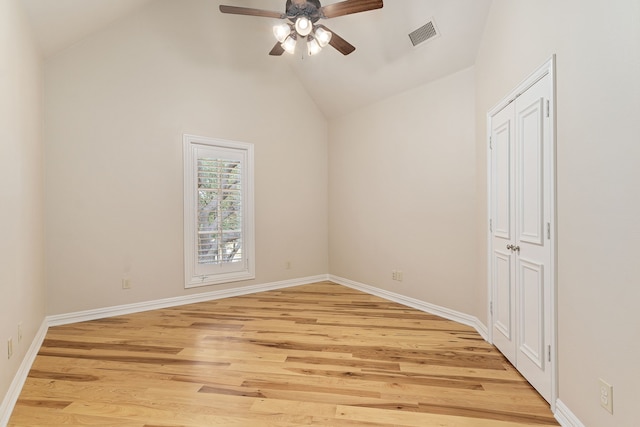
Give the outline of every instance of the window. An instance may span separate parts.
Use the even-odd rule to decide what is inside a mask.
[[[185,283],[186,288],[250,279],[255,278],[254,265],[253,181],[253,145],[249,144],[188,135],[184,135],[184,185],[184,227]]]

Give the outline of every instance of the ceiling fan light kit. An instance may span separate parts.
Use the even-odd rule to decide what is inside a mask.
[[[320,52],[331,40],[332,33],[320,27],[314,25],[305,17],[298,17],[294,26],[295,32],[302,38],[306,37],[307,41],[308,56],[312,56]],[[287,30],[281,30],[282,25],[288,25],[286,24],[282,24],[274,26],[274,34],[276,34],[276,39],[283,44],[287,39],[285,36],[285,40],[281,40],[281,35]],[[293,50],[284,48],[287,53],[293,54],[295,51],[295,43],[293,46]],[[290,26],[287,35],[292,33]],[[311,34],[313,30],[313,35]]]
[[[295,53],[296,43],[298,36],[302,38],[306,38],[307,42],[308,55],[312,56],[318,53],[329,43],[332,33],[320,27],[313,26],[311,22],[304,17],[299,17],[294,25],[287,23],[278,24],[273,27],[273,32],[276,39],[281,45],[282,49],[286,52],[291,54]],[[300,20],[305,23],[299,24]],[[297,34],[292,35],[293,31]],[[313,35],[311,34],[313,30]]]
[[[316,23],[321,19],[325,19],[383,8],[383,0],[346,0],[322,7],[319,0],[287,0],[284,13],[258,9],[221,5],[219,9],[222,13],[284,19],[290,21],[273,26],[273,33],[277,41],[277,43],[269,54],[273,56],[279,56],[285,52],[294,54],[298,38],[307,40],[307,52],[309,56],[319,53],[323,47],[330,45],[344,55],[348,55],[354,51],[355,47],[323,25]]]

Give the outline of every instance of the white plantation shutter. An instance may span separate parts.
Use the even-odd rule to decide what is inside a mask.
[[[221,264],[227,262],[237,262],[242,260],[242,242],[243,238],[242,221],[242,162],[240,161],[208,156],[205,152],[202,157],[197,157],[198,217],[197,229],[198,239],[198,264]]]
[[[191,287],[255,278],[253,270],[253,195],[252,191],[253,145],[186,135],[184,139],[185,153],[185,265],[186,287]]]

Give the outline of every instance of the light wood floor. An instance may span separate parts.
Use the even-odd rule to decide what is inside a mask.
[[[149,427],[156,426],[416,426],[464,427],[557,426],[547,404],[494,348],[488,344],[471,328],[332,283],[317,284],[50,328],[11,417],[9,426],[41,426],[72,425]]]

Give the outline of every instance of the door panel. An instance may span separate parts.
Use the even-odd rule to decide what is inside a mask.
[[[511,240],[511,206],[512,202],[511,198],[512,186],[511,174],[512,164],[512,123],[511,116],[497,127],[492,137],[492,141],[495,159],[494,192],[494,235],[507,240]],[[509,107],[509,112],[513,110]]]
[[[518,134],[517,143],[518,161],[517,176],[518,186],[517,190],[518,204],[518,227],[519,231],[518,240],[539,245],[543,245],[543,219],[544,215],[543,204],[543,119],[544,113],[543,98],[538,98],[531,104],[520,107],[521,102],[517,99],[517,122]]]
[[[497,289],[494,307],[495,325],[496,330],[502,334],[506,340],[511,341],[512,337],[512,315],[514,312],[512,302],[512,293],[511,255],[499,251],[495,251],[494,256],[494,272],[495,276],[494,280]]]
[[[543,286],[544,281],[543,274],[543,266],[537,263],[530,262],[520,259],[519,262],[518,280],[520,288],[519,308],[518,312],[520,329],[519,330],[519,351],[523,353],[527,358],[539,368],[544,370],[544,345],[543,322],[544,315]]]

